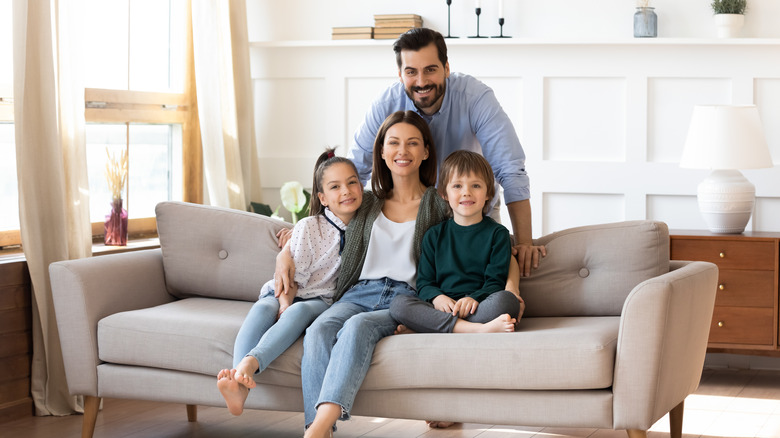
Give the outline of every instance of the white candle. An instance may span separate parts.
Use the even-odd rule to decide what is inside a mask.
[[[504,18],[504,10],[503,8],[504,4],[503,0],[499,0],[498,5],[498,18]]]
[[[475,0],[475,7],[477,8],[481,8],[481,0]]]

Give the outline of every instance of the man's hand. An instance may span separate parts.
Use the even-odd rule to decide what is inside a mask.
[[[435,309],[447,313],[452,313],[455,305],[456,301],[449,297],[443,294],[441,294],[433,299],[432,303]]]
[[[276,234],[276,236],[278,240],[278,246],[279,248],[283,248],[290,239],[292,234],[292,229],[285,228],[281,228]]]
[[[479,302],[474,299],[470,297],[463,297],[457,301],[453,309],[452,314],[459,317],[459,318],[464,319],[470,315],[474,314],[479,306]]]
[[[538,246],[530,244],[517,244],[512,249],[512,253],[517,259],[520,270],[521,277],[530,277],[532,269],[537,269],[541,258],[546,257],[546,248],[540,245]]]

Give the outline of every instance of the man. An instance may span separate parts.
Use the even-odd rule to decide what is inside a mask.
[[[538,268],[539,258],[547,255],[544,246],[533,246],[532,237],[529,180],[524,168],[525,155],[511,121],[501,107],[491,89],[473,77],[463,74],[450,72],[445,41],[440,33],[426,28],[415,28],[401,35],[393,46],[399,71],[399,82],[391,86],[375,101],[355,134],[350,156],[357,166],[362,184],[366,183],[371,175],[373,143],[379,127],[387,116],[398,110],[415,110],[428,122],[434,138],[439,164],[453,151],[463,149],[480,153],[488,160],[502,188],[511,220],[516,243],[513,249],[516,253],[522,276],[530,276],[531,268]],[[498,195],[491,201],[495,211],[491,215],[498,220]]]

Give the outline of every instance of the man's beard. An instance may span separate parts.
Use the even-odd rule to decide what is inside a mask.
[[[444,95],[446,88],[446,82],[441,84],[435,84],[424,87],[413,86],[405,89],[407,95],[413,102],[415,106],[421,111],[432,106]],[[432,93],[420,99],[415,99],[415,92],[425,89],[432,86],[434,89]]]

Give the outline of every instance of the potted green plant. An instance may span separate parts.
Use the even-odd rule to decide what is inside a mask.
[[[714,13],[714,18],[717,30],[717,35],[721,38],[738,37],[744,24],[744,15],[747,4],[747,0],[712,0],[711,7]]]

